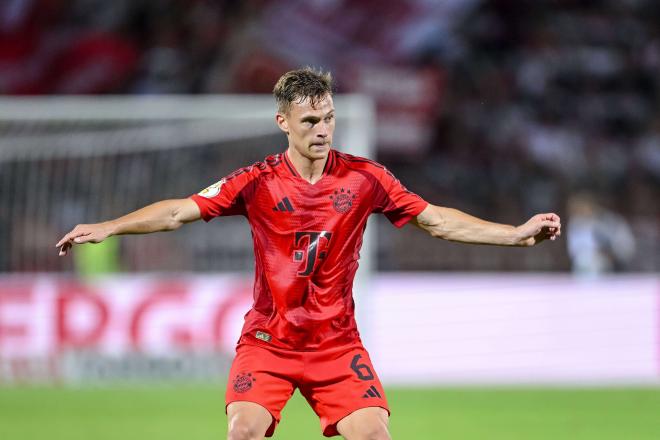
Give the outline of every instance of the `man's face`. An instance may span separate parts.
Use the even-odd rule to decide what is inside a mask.
[[[286,114],[278,113],[276,117],[278,125],[287,135],[289,142],[299,154],[308,159],[313,160],[326,159],[332,144],[332,138],[335,126],[335,113],[332,96],[328,94],[316,103],[314,107],[310,104],[310,100],[306,99],[301,102],[293,102]]]

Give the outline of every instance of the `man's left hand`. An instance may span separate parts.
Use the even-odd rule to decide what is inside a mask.
[[[516,228],[518,235],[520,245],[527,246],[533,246],[547,239],[554,240],[561,235],[561,221],[559,215],[552,213],[536,214],[526,222]]]

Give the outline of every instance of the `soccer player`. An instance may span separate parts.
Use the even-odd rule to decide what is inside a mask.
[[[341,435],[348,440],[390,439],[388,427],[389,410],[384,391],[356,328],[352,287],[367,219],[371,213],[382,213],[398,228],[410,223],[428,232],[431,236],[459,242],[515,246],[532,246],[546,239],[553,240],[560,235],[560,219],[555,213],[539,214],[517,227],[484,221],[454,209],[432,205],[408,190],[386,169],[377,162],[332,150],[335,117],[331,75],[306,68],[285,73],[273,88],[277,104],[276,123],[289,139],[286,151],[236,171],[189,198],[160,201],[111,221],[78,225],[57,243],[62,256],[75,244],[100,242],[112,235],[169,231],[201,218],[207,221],[219,216],[244,215],[249,222],[253,235],[255,259],[254,303],[247,315],[230,372],[226,395],[229,440],[261,439],[272,435],[280,418],[280,412],[297,387],[319,416],[324,436]]]

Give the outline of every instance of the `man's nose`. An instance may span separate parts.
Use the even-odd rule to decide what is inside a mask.
[[[323,138],[328,137],[329,133],[329,128],[328,130],[327,124],[323,123],[321,124],[319,124],[319,129],[317,132],[317,136],[321,137]]]

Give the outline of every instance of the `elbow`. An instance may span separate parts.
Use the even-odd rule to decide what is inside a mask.
[[[179,228],[182,224],[180,220],[176,216],[174,212],[164,218],[160,219],[158,226],[154,229],[157,231],[166,232],[173,231]]]
[[[444,222],[441,221],[429,226],[427,230],[431,237],[438,239],[451,240],[452,236],[451,232],[446,226]]]
[[[173,231],[179,229],[184,223],[182,216],[182,209],[178,206],[174,206],[170,213],[169,217],[168,217],[166,226],[165,231]]]
[[[444,239],[448,239],[449,233],[448,235],[447,222],[445,216],[444,217],[440,207],[436,207],[434,214],[435,214],[431,219],[428,226],[428,231],[433,238]]]
[[[163,230],[166,232],[177,230],[181,225],[176,223],[171,223],[167,225],[167,227]]]
[[[442,239],[447,239],[447,235],[443,229],[435,227],[437,228],[431,228],[429,229],[429,233],[433,238]]]
[[[196,204],[189,199],[178,199],[168,202],[171,203],[169,212],[168,223],[168,230],[170,231],[178,229],[183,225],[190,222],[200,219],[201,215]]]
[[[414,223],[417,227],[427,232],[432,238],[448,239],[447,221],[443,213],[442,208],[435,206],[429,205],[429,207],[416,217]]]
[[[182,222],[174,216],[167,222],[167,223],[164,229],[166,231],[173,231],[179,229],[183,224],[183,222]]]

